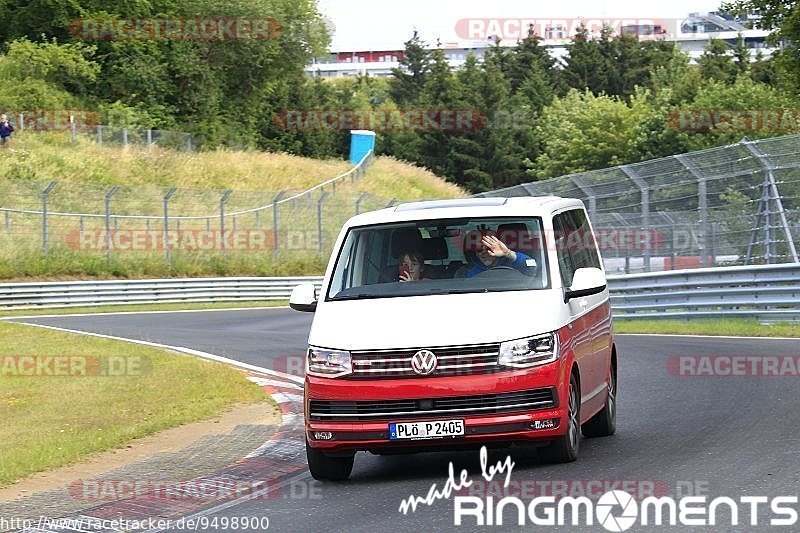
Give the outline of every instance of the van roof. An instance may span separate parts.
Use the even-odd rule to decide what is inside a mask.
[[[395,206],[354,216],[348,221],[347,226],[355,226],[416,220],[445,219],[468,217],[527,216],[538,216],[545,217],[558,210],[573,207],[583,207],[582,200],[550,196],[538,197],[497,197],[423,201],[405,203]]]

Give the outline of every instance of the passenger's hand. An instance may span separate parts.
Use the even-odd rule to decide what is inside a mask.
[[[516,254],[512,251],[501,241],[492,235],[485,235],[480,242],[486,247],[487,252],[492,256],[498,258],[505,257],[513,261],[516,259]]]
[[[401,282],[413,281],[414,279],[411,274],[410,272],[405,271],[400,273],[399,280]]]

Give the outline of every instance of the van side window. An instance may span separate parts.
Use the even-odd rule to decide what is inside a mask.
[[[575,269],[569,253],[567,242],[567,238],[569,231],[567,224],[569,224],[565,212],[555,216],[553,220],[554,233],[556,245],[556,251],[562,283],[564,287],[571,287],[572,281]]]
[[[586,216],[583,210],[578,209],[564,213],[570,217],[571,225],[577,232],[577,237],[568,240],[574,246],[570,246],[570,253],[573,257],[573,263],[576,269],[587,267],[592,267],[601,268],[600,264],[600,260],[597,252],[595,240]]]
[[[585,214],[583,210],[577,209],[561,213],[555,216],[553,221],[556,234],[556,243],[557,255],[563,284],[567,287],[571,285],[575,270],[587,267],[595,267],[600,268],[600,262],[592,232]]]

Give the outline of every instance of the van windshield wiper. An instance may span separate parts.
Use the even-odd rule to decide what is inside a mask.
[[[485,288],[474,288],[472,289],[438,289],[430,290],[428,294],[459,294],[474,293],[489,292],[489,290]]]

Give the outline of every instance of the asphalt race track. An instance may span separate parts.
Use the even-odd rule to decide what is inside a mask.
[[[618,489],[645,496],[655,488],[655,495],[727,497],[737,500],[744,496],[797,496],[800,476],[800,381],[797,376],[681,376],[667,367],[672,356],[791,356],[800,357],[799,340],[747,339],[628,335],[616,337],[620,361],[617,435],[602,439],[583,439],[578,462],[557,466],[539,464],[534,447],[490,451],[489,465],[510,456],[515,463],[509,492],[527,502],[533,497],[565,490],[577,497],[583,489],[594,499],[607,490]],[[412,495],[424,497],[434,482],[440,489],[447,479],[448,463],[453,460],[456,474],[466,467],[478,490],[481,474],[477,451],[399,456],[358,455],[350,482],[318,484],[303,470],[277,498],[244,501],[206,513],[206,517],[268,517],[270,531],[425,531],[520,530],[518,525],[476,529],[474,518],[467,518],[463,526],[455,527],[452,497],[405,515],[399,512],[400,502]],[[302,355],[312,315],[280,308],[256,310],[35,318],[20,321],[193,348],[271,369],[282,369],[284,356]],[[752,531],[749,521],[749,508],[742,504],[740,523],[733,527],[727,512],[720,512],[722,526],[700,527],[674,526],[670,531]],[[546,527],[526,523],[525,529],[606,531],[601,525]],[[758,508],[761,525],[776,516],[763,506]],[[668,528],[635,524],[632,532]],[[800,523],[776,530],[799,531]],[[517,518],[512,511],[505,519]]]

